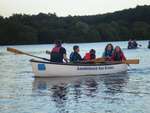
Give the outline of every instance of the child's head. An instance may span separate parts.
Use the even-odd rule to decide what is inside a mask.
[[[97,52],[93,49],[91,49],[90,52],[91,54],[95,54]]]
[[[121,48],[118,46],[115,47],[115,52],[121,52]]]
[[[72,49],[76,52],[77,52],[81,51],[79,50],[79,46],[77,45],[76,45],[72,47],[74,48]]]
[[[113,49],[113,45],[111,44],[107,44],[106,49],[105,47],[105,51],[112,51]]]

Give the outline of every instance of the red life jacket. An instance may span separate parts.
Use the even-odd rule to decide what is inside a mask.
[[[91,54],[90,53],[86,53],[84,59],[87,60],[91,60]]]
[[[50,60],[53,62],[63,62],[63,59],[60,52],[61,47],[54,47],[51,52],[50,56]]]
[[[118,55],[119,58],[116,57],[114,53],[113,52],[111,59],[114,61],[119,61],[126,60],[126,58],[123,53],[119,53],[119,57]]]
[[[62,47],[54,47],[51,52],[52,53],[60,53],[60,48]]]

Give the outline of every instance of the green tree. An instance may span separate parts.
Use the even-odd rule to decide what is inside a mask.
[[[136,22],[133,24],[133,28],[134,38],[139,39],[144,39],[148,37],[150,37],[150,25],[144,22]]]

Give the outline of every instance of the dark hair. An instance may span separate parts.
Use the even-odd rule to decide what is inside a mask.
[[[121,48],[118,46],[116,46],[114,50],[114,53],[116,53],[116,48],[119,48],[121,50],[118,52],[123,53]]]
[[[74,45],[76,46],[73,46],[73,49],[74,51],[80,47],[78,45]]]
[[[59,40],[55,40],[54,44],[55,42],[56,46],[60,47],[58,46],[61,46],[62,42]]]
[[[112,52],[114,48],[112,44],[110,43],[108,44],[107,45],[105,48],[105,51],[107,51],[108,45],[109,47],[110,45],[112,49],[111,50]]]
[[[97,52],[93,49],[91,49],[90,52],[91,54],[95,54]]]

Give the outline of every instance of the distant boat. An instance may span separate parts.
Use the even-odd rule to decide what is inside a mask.
[[[140,47],[132,47],[128,46],[128,49],[138,49]]]
[[[150,42],[149,40],[148,47],[150,50]]]
[[[30,60],[31,64],[32,64],[32,68],[35,75],[35,77],[52,77],[69,76],[78,76],[93,75],[110,74],[125,72],[126,72],[128,68],[127,69],[128,65],[126,64],[121,63],[109,64],[104,64],[100,63],[96,64],[70,64],[72,63],[64,64],[63,63],[61,64],[53,63],[45,61],[33,60],[34,59]]]
[[[143,45],[138,44],[135,40],[129,40],[128,45],[128,47],[126,48],[131,49],[137,49]]]

